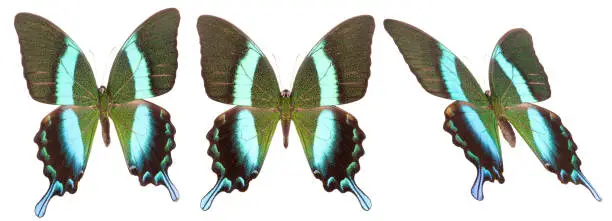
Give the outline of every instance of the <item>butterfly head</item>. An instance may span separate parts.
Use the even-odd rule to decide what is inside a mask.
[[[286,90],[281,91],[281,97],[286,98],[290,97],[291,93],[288,89],[284,89]]]

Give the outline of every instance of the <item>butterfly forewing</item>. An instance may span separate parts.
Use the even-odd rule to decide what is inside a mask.
[[[213,100],[228,104],[266,108],[278,107],[280,95],[280,89],[272,67],[265,56],[249,37],[234,25],[220,18],[208,15],[199,16],[197,27],[200,38],[202,75],[207,95]]]
[[[384,21],[385,28],[395,42],[399,50],[403,56],[410,69],[424,89],[430,93],[439,97],[468,102],[481,106],[488,106],[489,102],[478,83],[473,76],[461,61],[446,47],[428,34],[417,28],[409,24],[394,20],[388,19]]]
[[[87,106],[97,104],[98,95],[96,82],[90,66],[81,50],[71,38],[58,27],[49,21],[37,15],[26,13],[20,13],[15,16],[14,23],[19,39],[22,57],[22,64],[29,91],[32,98],[37,101],[50,104]]]
[[[509,121],[529,146],[546,168],[557,175],[558,179],[563,183],[572,182],[576,184],[581,184],[588,188],[597,200],[602,200],[583,174],[580,169],[581,162],[576,153],[577,147],[568,129],[562,123],[560,118],[553,112],[533,104],[524,103],[505,110],[505,114]]]
[[[368,15],[353,17],[338,25],[324,36],[310,51],[298,70],[291,94],[292,106],[302,108],[308,108],[349,103],[360,99],[365,95],[370,74],[371,59],[370,58],[372,37],[375,25],[373,17]]]
[[[41,217],[45,214],[47,205],[52,197],[56,195],[62,196],[66,192],[75,193],[79,182],[85,170],[95,132],[98,124],[98,110],[94,108],[78,106],[61,106],[43,118],[40,128],[34,140],[39,145],[38,157],[44,164],[44,174],[49,178],[50,184],[49,188],[47,192],[36,206],[35,211],[36,215]]]
[[[549,98],[551,94],[548,78],[534,51],[532,39],[531,35],[524,29],[515,29],[508,32],[499,40],[494,49],[490,64],[490,68],[489,81],[492,92],[492,97],[501,105],[505,107],[511,106],[526,102],[536,102],[545,100]]]
[[[212,168],[218,177],[217,183],[201,201],[201,209],[208,210],[217,194],[222,191],[229,192],[235,189],[242,191],[246,191],[251,180],[257,177],[261,169],[275,130],[280,119],[280,114],[279,112],[244,106],[237,106],[218,116],[215,120],[213,128],[207,133],[207,138],[210,142],[208,153],[214,160]]]
[[[111,95],[112,103],[122,103],[134,100],[155,97],[166,93],[173,87],[176,75],[178,54],[177,49],[177,34],[180,17],[178,10],[171,8],[159,12],[153,15],[137,28],[128,38],[120,50],[111,69],[108,85],[108,90]]]

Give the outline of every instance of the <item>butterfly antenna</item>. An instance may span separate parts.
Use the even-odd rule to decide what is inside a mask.
[[[94,74],[95,78],[96,78],[100,77],[95,75],[98,75],[100,73],[99,66],[97,64],[95,53],[90,49],[87,51],[90,59],[91,63],[90,65],[93,70]]]
[[[301,59],[303,55],[299,54],[295,57],[295,58],[293,66],[291,76],[291,81],[290,85],[292,86],[295,80],[295,78],[299,69],[298,63]]]
[[[273,52],[272,57],[274,61],[274,65],[273,70],[277,79],[278,79],[279,87],[280,85],[282,91],[282,87],[286,87],[285,86],[283,83],[282,75],[279,73],[281,73],[279,69],[278,62],[279,64],[277,56],[276,56]]]
[[[118,49],[115,45],[110,51],[107,57],[112,59],[107,59],[105,63],[103,75],[102,82],[103,84],[107,84],[107,81],[106,76],[110,76],[111,66],[114,63],[114,62],[113,56],[117,54],[118,50]],[[113,62],[113,63],[109,63],[112,62]]]

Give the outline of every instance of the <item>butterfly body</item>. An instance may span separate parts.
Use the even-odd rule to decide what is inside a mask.
[[[179,196],[178,192],[168,175],[168,169],[172,162],[170,152],[175,146],[174,139],[175,129],[170,120],[170,115],[165,109],[143,99],[160,95],[169,91],[174,83],[177,65],[176,37],[180,17],[177,10],[171,8],[156,13],[139,26],[128,38],[115,58],[107,85],[98,88],[91,68],[82,51],[70,37],[58,27],[46,19],[36,15],[27,13],[20,13],[15,16],[15,25],[21,48],[23,70],[31,97],[36,101],[59,106],[42,120],[34,141],[38,146],[38,157],[44,164],[44,175],[49,178],[50,184],[46,193],[35,207],[35,214],[40,217],[44,215],[48,204],[54,195],[62,196],[65,192],[75,193],[86,167],[98,123],[101,122],[103,142],[106,146],[110,146],[110,121],[113,120],[129,172],[138,177],[139,183],[144,186],[150,183],[165,186],[173,200],[178,200]]]
[[[280,120],[283,137],[283,145],[287,148],[291,122],[294,123],[313,175],[321,181],[325,190],[330,191],[337,189],[341,192],[352,192],[358,199],[364,210],[369,210],[371,206],[370,200],[355,183],[354,176],[359,170],[358,160],[363,154],[362,142],[365,138],[354,117],[335,105],[353,102],[364,96],[370,72],[371,41],[375,23],[371,16],[359,16],[348,20],[337,26],[316,43],[300,67],[291,90],[280,90],[273,70],[264,54],[247,35],[229,22],[213,16],[203,15],[198,20],[198,31],[200,35],[202,75],[207,95],[213,100],[237,106],[223,113],[216,118],[213,127],[207,134],[207,138],[210,142],[208,153],[213,159],[213,171],[217,174],[218,180],[214,187],[202,198],[201,205],[202,210],[208,210],[214,199],[220,192],[243,191],[247,190],[249,182],[259,174],[276,128]]]
[[[547,76],[534,51],[531,35],[525,29],[514,29],[507,32],[496,44],[491,57],[489,69],[489,79],[490,91],[483,92],[476,80],[462,62],[446,47],[425,32],[409,24],[389,19],[385,22],[385,28],[394,40],[410,69],[425,90],[436,96],[457,101],[449,105],[444,112],[446,120],[443,127],[452,137],[453,143],[464,150],[465,156],[477,168],[477,175],[471,193],[476,200],[484,199],[483,190],[484,181],[496,181],[504,183],[501,145],[498,126],[504,138],[513,148],[516,144],[515,129],[535,154],[546,169],[555,174],[562,183],[571,182],[584,185],[597,201],[601,199],[598,194],[580,170],[581,163],[576,153],[577,148],[572,136],[556,114],[533,103],[548,99],[551,94]]]

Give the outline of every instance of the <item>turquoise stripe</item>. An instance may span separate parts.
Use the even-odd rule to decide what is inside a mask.
[[[465,95],[462,87],[461,86],[461,81],[458,75],[458,72],[456,68],[456,56],[447,48],[438,42],[438,46],[441,51],[440,62],[440,68],[442,76],[444,82],[451,99],[456,100],[465,101],[470,102]]]
[[[238,112],[234,129],[234,135],[236,139],[238,146],[239,152],[238,163],[242,163],[245,167],[246,171],[251,171],[257,168],[259,164],[259,146],[257,132],[255,125],[255,120],[253,116],[250,111],[245,109]]]
[[[258,64],[261,57],[262,53],[251,41],[247,41],[247,46],[248,50],[241,60],[240,60],[236,69],[236,75],[234,81],[233,97],[234,96],[233,104],[240,105],[251,106],[252,102],[251,98],[254,75]]]
[[[528,108],[527,113],[529,121],[530,128],[532,132],[533,139],[535,143],[538,154],[546,163],[549,163],[554,165],[556,161],[555,158],[556,148],[555,141],[553,132],[551,129],[549,124],[546,120],[538,110],[534,108]]]
[[[320,106],[335,105],[340,104],[338,97],[339,97],[338,90],[338,83],[336,70],[330,58],[325,52],[324,49],[326,42],[325,40],[321,40],[311,51],[309,55],[313,60],[317,73],[318,77],[318,81],[320,89]]]
[[[66,109],[61,113],[60,118],[60,130],[62,147],[68,161],[66,164],[72,166],[74,169],[74,173],[76,174],[84,168],[85,160],[85,147],[82,139],[82,135],[78,117],[73,109]]]
[[[131,165],[134,165],[138,167],[138,169],[142,169],[144,162],[145,158],[148,158],[150,149],[150,143],[152,140],[152,136],[154,132],[154,120],[151,112],[149,108],[146,104],[139,104],[133,116],[132,130],[129,144],[130,156]]]
[[[65,36],[64,40],[66,47],[65,51],[60,58],[59,64],[57,68],[56,83],[56,104],[67,105],[73,105],[74,103],[73,93],[74,77],[76,69],[76,65],[79,57],[81,53],[77,45],[69,38]]]
[[[134,87],[135,93],[134,98],[137,99],[149,98],[153,97],[151,86],[151,82],[149,78],[150,73],[148,67],[147,61],[142,52],[138,47],[137,42],[137,33],[133,33],[128,39],[122,48],[122,49],[126,54],[130,68],[132,72],[134,81]]]
[[[483,147],[483,151],[493,158],[495,162],[501,162],[501,154],[497,143],[494,139],[490,132],[486,127],[479,114],[471,107],[466,105],[461,105],[461,112],[463,112],[463,116],[469,127],[470,132],[475,135],[479,142]]]
[[[506,76],[512,83],[516,89],[522,103],[523,102],[538,102],[533,96],[522,73],[511,63],[506,59],[502,52],[501,46],[497,45],[494,50],[493,55],[493,59],[495,60]]]
[[[335,146],[336,142],[336,134],[338,133],[337,129],[338,130],[333,112],[325,108],[318,116],[313,145],[312,148],[312,158],[313,166],[323,174],[327,174],[325,170],[327,167],[329,162],[333,160],[333,150]]]

